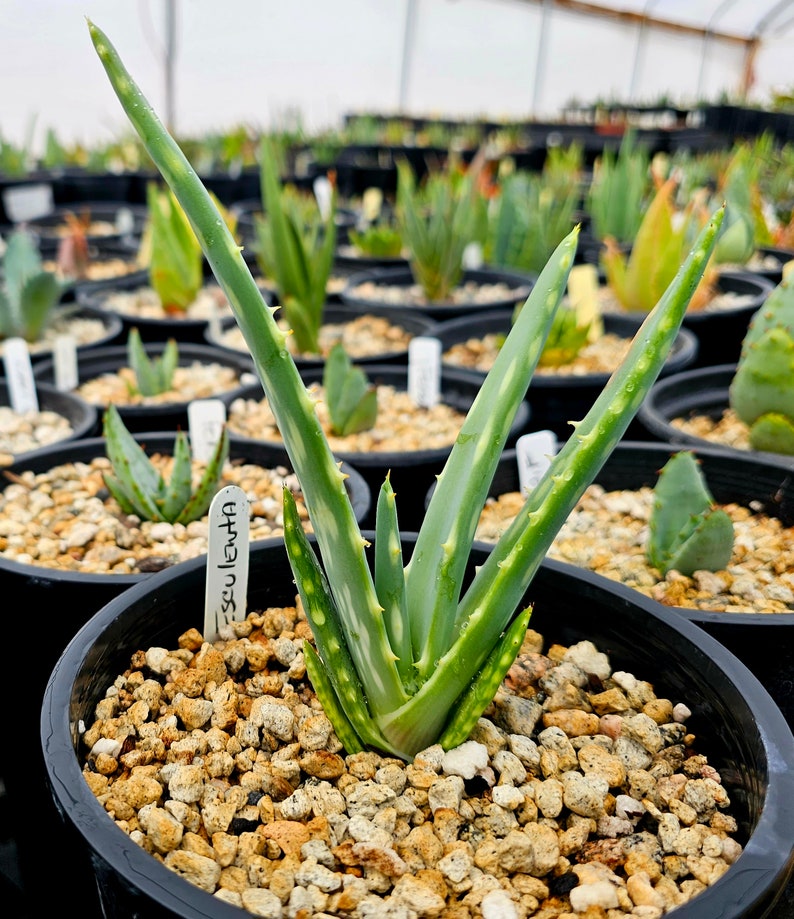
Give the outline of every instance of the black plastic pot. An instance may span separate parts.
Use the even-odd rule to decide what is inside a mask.
[[[738,360],[742,343],[752,316],[763,304],[774,285],[771,281],[754,272],[732,271],[721,271],[716,285],[719,291],[749,297],[746,303],[721,309],[689,311],[684,315],[683,326],[698,336],[698,354],[693,366],[700,367],[729,363]]]
[[[534,604],[532,624],[550,642],[567,644],[586,639],[610,655],[612,666],[653,682],[659,695],[684,702],[693,712],[689,725],[697,737],[697,747],[721,773],[739,823],[745,851],[717,882],[675,910],[677,919],[734,919],[764,916],[791,874],[794,848],[794,737],[771,698],[744,665],[707,634],[670,611],[628,589],[568,566],[546,561],[535,576],[523,602]],[[81,772],[78,725],[92,722],[94,710],[106,687],[126,667],[132,650],[154,646],[172,647],[177,636],[188,627],[201,624],[204,592],[204,564],[198,558],[132,589],[93,616],[70,643],[53,672],[46,689],[41,719],[41,741],[53,798],[84,859],[93,866],[106,919],[173,919],[237,919],[240,909],[215,898],[176,875],[141,848],[114,824],[90,791]],[[295,592],[283,544],[266,542],[252,547],[248,609],[291,603]],[[474,548],[471,565],[485,560],[487,551]],[[412,537],[404,533],[403,552],[410,556]]]
[[[14,461],[10,469],[22,469],[35,462],[42,453],[48,453],[53,446],[62,450],[65,444],[97,434],[99,424],[99,417],[97,409],[75,394],[58,391],[55,386],[43,381],[36,381],[35,388],[40,411],[51,411],[65,418],[71,426],[71,433],[51,446],[46,446],[14,455]],[[11,404],[7,377],[0,377],[0,405],[7,406]]]
[[[787,613],[742,613],[674,607],[679,616],[703,628],[724,645],[751,669],[779,706],[790,725],[794,726],[794,643],[789,639],[794,627],[794,609]],[[794,526],[794,470],[791,465],[766,455],[726,451],[714,445],[689,446],[697,458],[710,491],[719,504],[734,503],[779,519],[784,526]],[[677,448],[668,444],[625,440],[617,445],[594,481],[608,490],[637,490],[643,487],[654,487],[661,469]],[[492,497],[520,490],[515,450],[507,450],[502,456],[489,492]]]
[[[758,248],[758,254],[766,258],[774,260],[777,264],[773,267],[769,267],[754,269],[753,273],[758,274],[768,280],[775,285],[779,284],[782,280],[783,272],[783,266],[794,259],[794,251],[776,247],[766,247],[762,246]]]
[[[366,481],[374,497],[370,512],[363,522],[363,526],[373,526],[377,496],[388,472],[395,492],[400,528],[407,531],[417,529],[424,513],[424,496],[437,475],[441,472],[452,445],[448,447],[396,452],[376,451],[365,453],[339,451],[335,456],[355,467]],[[465,371],[444,369],[441,378],[441,401],[466,414],[479,390],[482,379]],[[405,391],[408,386],[408,366],[371,364],[366,366],[367,377],[373,385],[388,385]],[[527,431],[531,415],[529,405],[524,401],[520,406],[511,428],[507,446],[514,445],[518,437]],[[300,372],[306,385],[322,381],[323,368],[308,368]],[[261,382],[252,384],[242,398],[259,400],[265,397]],[[230,440],[234,443],[258,442],[242,436],[230,429]],[[270,444],[287,455],[283,442]]]
[[[144,272],[143,276],[127,279],[122,283],[113,284],[109,283],[101,287],[92,289],[79,288],[77,292],[78,302],[118,317],[122,325],[121,339],[125,342],[132,327],[137,327],[144,342],[164,342],[171,338],[176,338],[178,342],[201,344],[206,345],[205,332],[209,324],[208,319],[195,317],[188,315],[166,315],[155,317],[137,316],[114,309],[109,299],[115,291],[122,290],[128,292],[149,287],[148,272]],[[263,302],[270,302],[269,296],[263,296]]]
[[[696,445],[714,444],[727,451],[743,453],[750,452],[755,456],[774,458],[787,464],[794,470],[794,457],[757,451],[743,451],[729,445],[718,443],[682,430],[672,423],[675,419],[684,419],[696,416],[706,416],[716,420],[722,417],[723,413],[729,406],[729,387],[738,367],[735,363],[705,367],[692,368],[673,374],[655,383],[637,413],[637,419],[653,439],[675,444]]]
[[[365,313],[387,318],[389,322],[402,328],[413,336],[422,336],[435,334],[436,324],[429,318],[406,310],[401,312],[378,308],[366,309],[338,304],[329,304],[324,308],[323,321],[330,324],[342,324],[358,317]],[[384,342],[384,349],[381,353],[365,357],[350,356],[359,364],[407,364],[408,352],[405,348],[398,349],[389,342]],[[205,331],[205,341],[214,348],[232,354],[250,356],[250,350],[241,351],[223,343],[223,334],[236,325],[235,317],[223,317],[219,324],[220,336],[210,326]],[[295,356],[295,363],[300,368],[318,367],[324,365],[324,357]]]
[[[0,778],[6,786],[4,805],[10,813],[9,824],[14,827],[23,883],[32,900],[31,915],[45,915],[63,901],[63,889],[49,882],[57,875],[73,891],[79,891],[81,917],[101,916],[96,900],[95,884],[57,819],[52,800],[46,790],[43,764],[35,753],[38,746],[38,725],[31,720],[14,719],[14,756],[9,749],[0,762]],[[27,704],[37,708],[49,673],[67,644],[98,609],[129,589],[148,581],[154,574],[96,574],[51,569],[0,557],[0,587],[6,611],[20,619],[35,613],[35,634],[30,636],[37,666],[24,672],[24,691]],[[11,473],[46,471],[61,463],[87,462],[105,453],[103,438],[89,438],[39,452],[31,461],[9,467]],[[269,469],[283,464],[289,471],[292,467],[280,452],[272,451],[266,444],[249,443],[230,445],[230,460],[245,460]],[[369,511],[372,495],[358,471],[345,464],[346,484],[357,520],[362,521]],[[135,435],[148,454],[172,452],[175,434],[154,432]],[[41,884],[42,845],[54,856],[47,859],[48,870],[53,872],[47,884]]]
[[[56,206],[48,215],[29,220],[25,225],[36,237],[41,253],[46,256],[53,256],[57,251],[62,235],[61,231],[67,226],[67,215],[79,217],[85,215],[94,221],[102,220],[116,227],[115,231],[102,234],[86,234],[87,242],[92,245],[103,245],[112,243],[136,246],[143,231],[147,217],[147,209],[139,205],[131,205],[122,199],[118,201],[96,201],[76,202],[72,205]]]
[[[579,375],[557,374],[536,372],[528,388],[527,397],[531,407],[533,430],[549,429],[562,441],[567,440],[573,430],[568,421],[582,419],[604,387],[610,375],[606,373]],[[434,334],[442,343],[442,355],[454,345],[472,339],[481,338],[489,334],[507,334],[512,326],[512,309],[478,313],[439,323]],[[692,365],[696,359],[698,344],[695,334],[681,328],[660,376],[676,372]],[[633,337],[642,322],[639,318],[612,314],[604,316],[604,331],[627,339]],[[633,421],[626,436],[638,436],[643,429]]]
[[[341,293],[342,302],[360,307],[382,306],[402,310],[409,309],[418,310],[438,322],[488,310],[509,308],[525,301],[536,280],[536,275],[497,268],[470,269],[463,272],[463,283],[470,282],[477,284],[494,284],[505,283],[509,290],[489,303],[471,301],[459,303],[451,301],[428,302],[418,306],[413,304],[406,298],[389,303],[377,298],[368,298],[356,292],[358,285],[369,283],[384,287],[409,288],[415,284],[411,268],[377,268],[351,275]]]
[[[212,397],[228,405],[256,375],[253,361],[240,352],[225,351],[208,345],[188,343],[178,345],[179,357],[178,364],[183,367],[195,364],[215,364],[231,368],[236,372],[238,383],[234,388],[215,393]],[[189,430],[188,401],[177,402],[127,405],[119,403],[116,407],[127,429],[132,432]],[[112,347],[94,349],[78,357],[78,383],[82,384],[105,374],[116,374],[121,368],[129,367],[128,354],[126,344]],[[55,362],[50,358],[38,362],[34,368],[34,377],[51,385],[55,383]],[[150,342],[143,345],[150,359],[161,357],[165,349],[166,343]],[[96,405],[101,417],[108,405]]]

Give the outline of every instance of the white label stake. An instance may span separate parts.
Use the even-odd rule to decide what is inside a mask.
[[[427,408],[434,406],[439,402],[441,393],[441,340],[430,336],[416,336],[410,341],[408,351],[408,393],[412,400],[417,406]]]
[[[226,420],[226,408],[223,402],[217,399],[207,399],[205,400],[194,400],[188,404],[188,420],[192,454],[193,459],[202,462],[207,462],[211,457],[221,435],[223,425]]]
[[[524,492],[531,490],[538,482],[550,465],[552,459],[558,450],[557,439],[554,433],[549,430],[542,430],[521,436],[516,443],[516,456],[518,467],[520,490]]]
[[[20,337],[13,337],[6,340],[3,345],[3,357],[9,393],[9,399],[12,409],[17,413],[38,412],[39,406],[28,346],[25,340]]]
[[[331,212],[332,194],[332,186],[330,180],[325,176],[318,176],[313,183],[313,189],[320,213],[323,220],[327,220]]]
[[[248,497],[238,485],[228,485],[221,489],[214,497],[209,510],[209,530],[205,595],[204,638],[210,642],[217,638],[220,629],[231,622],[244,620],[247,612],[247,587],[248,583],[250,514]]]
[[[66,392],[75,390],[78,384],[77,348],[75,336],[69,335],[57,335],[54,341],[53,352],[53,359],[55,386],[59,391]]]

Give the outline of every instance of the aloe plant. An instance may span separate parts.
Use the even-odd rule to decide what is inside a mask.
[[[2,258],[0,274],[0,338],[20,337],[29,342],[37,341],[46,327],[53,310],[69,287],[68,283],[60,281],[55,273],[44,268],[39,250],[31,234],[22,229],[10,233]]]
[[[636,131],[627,130],[616,154],[606,149],[596,164],[592,181],[588,190],[587,205],[592,220],[593,232],[598,240],[611,235],[619,244],[628,244],[633,241],[642,220],[645,204],[651,189],[650,157],[645,149],[636,143]]]
[[[723,570],[731,559],[734,541],[733,522],[727,513],[717,506],[708,488],[698,461],[692,451],[679,451],[670,458],[661,471],[654,489],[654,500],[649,525],[649,533],[646,549],[648,559],[664,576],[673,569],[688,577],[698,570],[715,571]]]
[[[403,565],[396,499],[387,479],[377,500],[374,571],[368,565],[366,540],[357,523],[340,470],[273,313],[262,309],[260,292],[231,235],[224,232],[204,187],[137,87],[104,33],[89,21],[91,38],[122,106],[190,219],[247,341],[302,489],[320,558],[303,533],[293,502],[285,491],[285,539],[294,576],[314,634],[317,651],[305,644],[308,677],[348,752],[370,746],[409,760],[433,742],[452,748],[464,740],[489,702],[521,645],[532,607],[515,612],[559,528],[625,431],[660,370],[678,332],[690,297],[711,253],[724,212],[718,209],[658,306],[646,319],[622,364],[526,500],[526,504],[464,591],[463,583],[478,517],[515,413],[525,395],[576,253],[578,230],[573,229],[548,261],[476,398],[440,476],[409,561]]]
[[[377,417],[377,389],[369,381],[363,369],[352,364],[349,357],[341,343],[336,343],[330,351],[325,363],[323,373],[323,387],[333,432],[341,437],[373,428]]]
[[[168,482],[128,430],[114,405],[110,405],[103,415],[103,434],[112,471],[103,475],[107,488],[125,514],[134,514],[143,520],[186,524],[205,515],[218,488],[229,449],[228,433],[225,427],[197,485],[193,485],[193,463],[187,435],[181,429],[176,434],[173,451],[173,468]]]
[[[357,251],[366,256],[374,258],[397,258],[402,254],[403,248],[402,234],[394,224],[384,218],[360,228],[351,228],[348,232],[349,241]]]
[[[535,273],[540,271],[558,244],[571,230],[575,222],[574,214],[579,200],[579,190],[576,183],[565,184],[547,181],[544,176],[525,172],[517,172],[507,177],[500,183],[498,195],[489,209],[485,256],[488,263]]]
[[[281,182],[275,152],[268,138],[262,138],[260,163],[264,216],[256,220],[259,264],[275,284],[277,296],[287,323],[293,331],[296,349],[301,353],[316,354],[320,352],[319,337],[327,294],[327,286],[331,271],[336,244],[335,217],[335,193],[328,214],[322,215],[315,204],[310,217],[299,200]]]
[[[161,355],[149,357],[137,328],[132,328],[128,334],[127,345],[127,358],[135,378],[136,391],[143,396],[153,396],[171,390],[174,371],[178,365],[179,357],[178,345],[175,339],[168,339]]]
[[[464,252],[470,243],[480,241],[485,219],[485,203],[479,194],[474,174],[459,174],[450,168],[429,174],[424,184],[419,184],[409,163],[403,159],[397,163],[398,176],[396,204],[397,225],[408,253],[409,262],[414,279],[430,303],[448,299],[452,290],[459,284],[464,272],[463,261]]]
[[[657,189],[648,205],[634,239],[630,253],[626,256],[616,240],[609,236],[604,239],[605,247],[601,260],[605,272],[607,284],[623,308],[633,312],[648,312],[653,308],[674,277],[682,260],[690,248],[697,229],[697,210],[693,207],[681,213],[676,210],[674,200],[677,179],[673,177],[664,181]],[[690,303],[691,310],[699,309],[709,298],[716,270],[710,265]]]
[[[794,333],[794,278],[789,274],[768,296],[764,303],[752,318],[745,336],[734,376],[729,386],[729,403],[734,412],[749,428],[750,443],[753,449],[794,455]]]

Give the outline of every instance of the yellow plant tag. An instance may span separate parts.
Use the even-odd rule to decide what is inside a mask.
[[[791,260],[784,263],[782,267],[782,278],[787,279],[791,276],[794,271],[794,260]]]
[[[596,341],[603,333],[603,325],[601,319],[598,296],[599,284],[598,274],[596,266],[591,264],[573,265],[570,271],[568,281],[568,295],[571,307],[576,313],[579,326],[590,325],[589,341]]]

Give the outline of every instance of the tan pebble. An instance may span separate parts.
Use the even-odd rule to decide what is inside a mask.
[[[697,820],[697,811],[686,803],[676,798],[671,798],[668,805],[670,812],[675,815],[684,826],[693,826]]]
[[[543,727],[560,727],[568,737],[575,737],[597,733],[599,729],[599,719],[597,715],[575,710],[561,710],[543,713]]]
[[[644,874],[651,882],[655,883],[661,876],[661,868],[658,862],[648,854],[639,850],[633,850],[628,855],[625,862],[624,869],[629,876],[639,873]]]
[[[309,831],[303,823],[297,821],[275,820],[262,828],[265,838],[274,841],[285,854],[298,854],[302,845],[308,841],[310,837]]]
[[[648,905],[662,908],[664,904],[664,898],[656,892],[648,875],[643,872],[637,872],[628,878],[627,883],[627,889],[633,903],[638,906]]]
[[[405,862],[393,849],[362,842],[352,845],[352,854],[357,863],[365,867],[374,869],[388,877],[399,877],[405,874],[407,867]]]
[[[175,850],[168,853],[165,859],[166,866],[189,882],[210,893],[214,891],[216,887],[221,874],[221,867],[212,859],[197,854],[179,850]]]
[[[600,716],[622,712],[626,711],[630,707],[627,697],[619,688],[614,687],[599,693],[590,695],[590,703],[595,713]]]
[[[612,714],[602,715],[599,721],[599,732],[611,738],[615,739],[620,736],[623,728],[623,721],[620,716]]]

